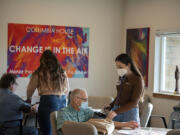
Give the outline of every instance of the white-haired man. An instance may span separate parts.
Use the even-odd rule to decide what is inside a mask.
[[[61,130],[62,124],[63,126],[64,121],[71,120],[69,121],[81,122],[85,122],[87,121],[94,116],[94,111],[88,108],[88,97],[86,91],[85,91],[81,89],[75,89],[71,92],[70,99],[70,104],[66,107],[58,111],[57,124],[57,129],[60,130]],[[115,122],[114,120],[115,127],[119,128],[122,127],[127,127],[134,128],[138,127],[138,123],[133,121],[127,122]]]

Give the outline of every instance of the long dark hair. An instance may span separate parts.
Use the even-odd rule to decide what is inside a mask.
[[[130,64],[130,68],[132,72],[136,75],[141,77],[142,76],[140,72],[133,61],[132,60],[130,56],[128,54],[124,53],[119,55],[118,55],[115,60],[115,62],[118,61],[126,65]]]
[[[143,89],[144,89],[144,81],[142,76],[140,72],[131,58],[128,54],[124,53],[119,55],[118,55],[115,60],[115,62],[118,61],[126,65],[130,64],[130,68],[132,72],[136,75],[141,77]],[[143,102],[144,100],[144,91],[141,95],[140,100],[140,102]]]
[[[40,65],[36,71],[34,72],[38,73],[39,82],[43,81],[43,82],[47,83],[48,77],[49,74],[50,78],[50,82],[51,86],[54,90],[59,89],[60,89],[62,83],[63,84],[64,84],[66,76],[65,77],[65,73],[63,69],[55,55],[51,50],[45,50],[41,56],[40,61]]]

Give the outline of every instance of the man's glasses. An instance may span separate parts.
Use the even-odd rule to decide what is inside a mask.
[[[86,102],[88,99],[89,98],[82,98],[77,96],[77,98],[78,98]]]

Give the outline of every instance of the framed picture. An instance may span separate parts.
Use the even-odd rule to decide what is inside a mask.
[[[140,71],[143,77],[145,82],[145,84],[146,88],[148,85],[148,71],[149,53],[149,38],[150,28],[138,28],[134,29],[127,29],[126,47],[126,52],[133,60],[137,67]]]
[[[16,74],[19,77],[30,77],[35,70],[39,67],[39,61],[41,56],[44,51],[48,49],[53,51],[62,67],[66,71],[68,78],[88,78],[88,72],[89,50],[89,28],[85,27],[76,27],[64,26],[48,25],[28,24],[24,24],[8,23],[8,57],[7,66],[8,64],[7,72]]]

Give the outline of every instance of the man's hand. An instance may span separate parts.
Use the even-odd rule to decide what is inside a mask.
[[[107,117],[108,118],[112,120],[113,118],[117,116],[117,113],[113,111],[109,112],[109,113]]]
[[[134,129],[139,127],[139,124],[137,122],[133,121],[130,121],[126,123],[126,127],[128,127]]]
[[[39,110],[38,109],[39,104],[34,104],[36,105],[31,106],[31,112],[33,113],[35,113]]]

